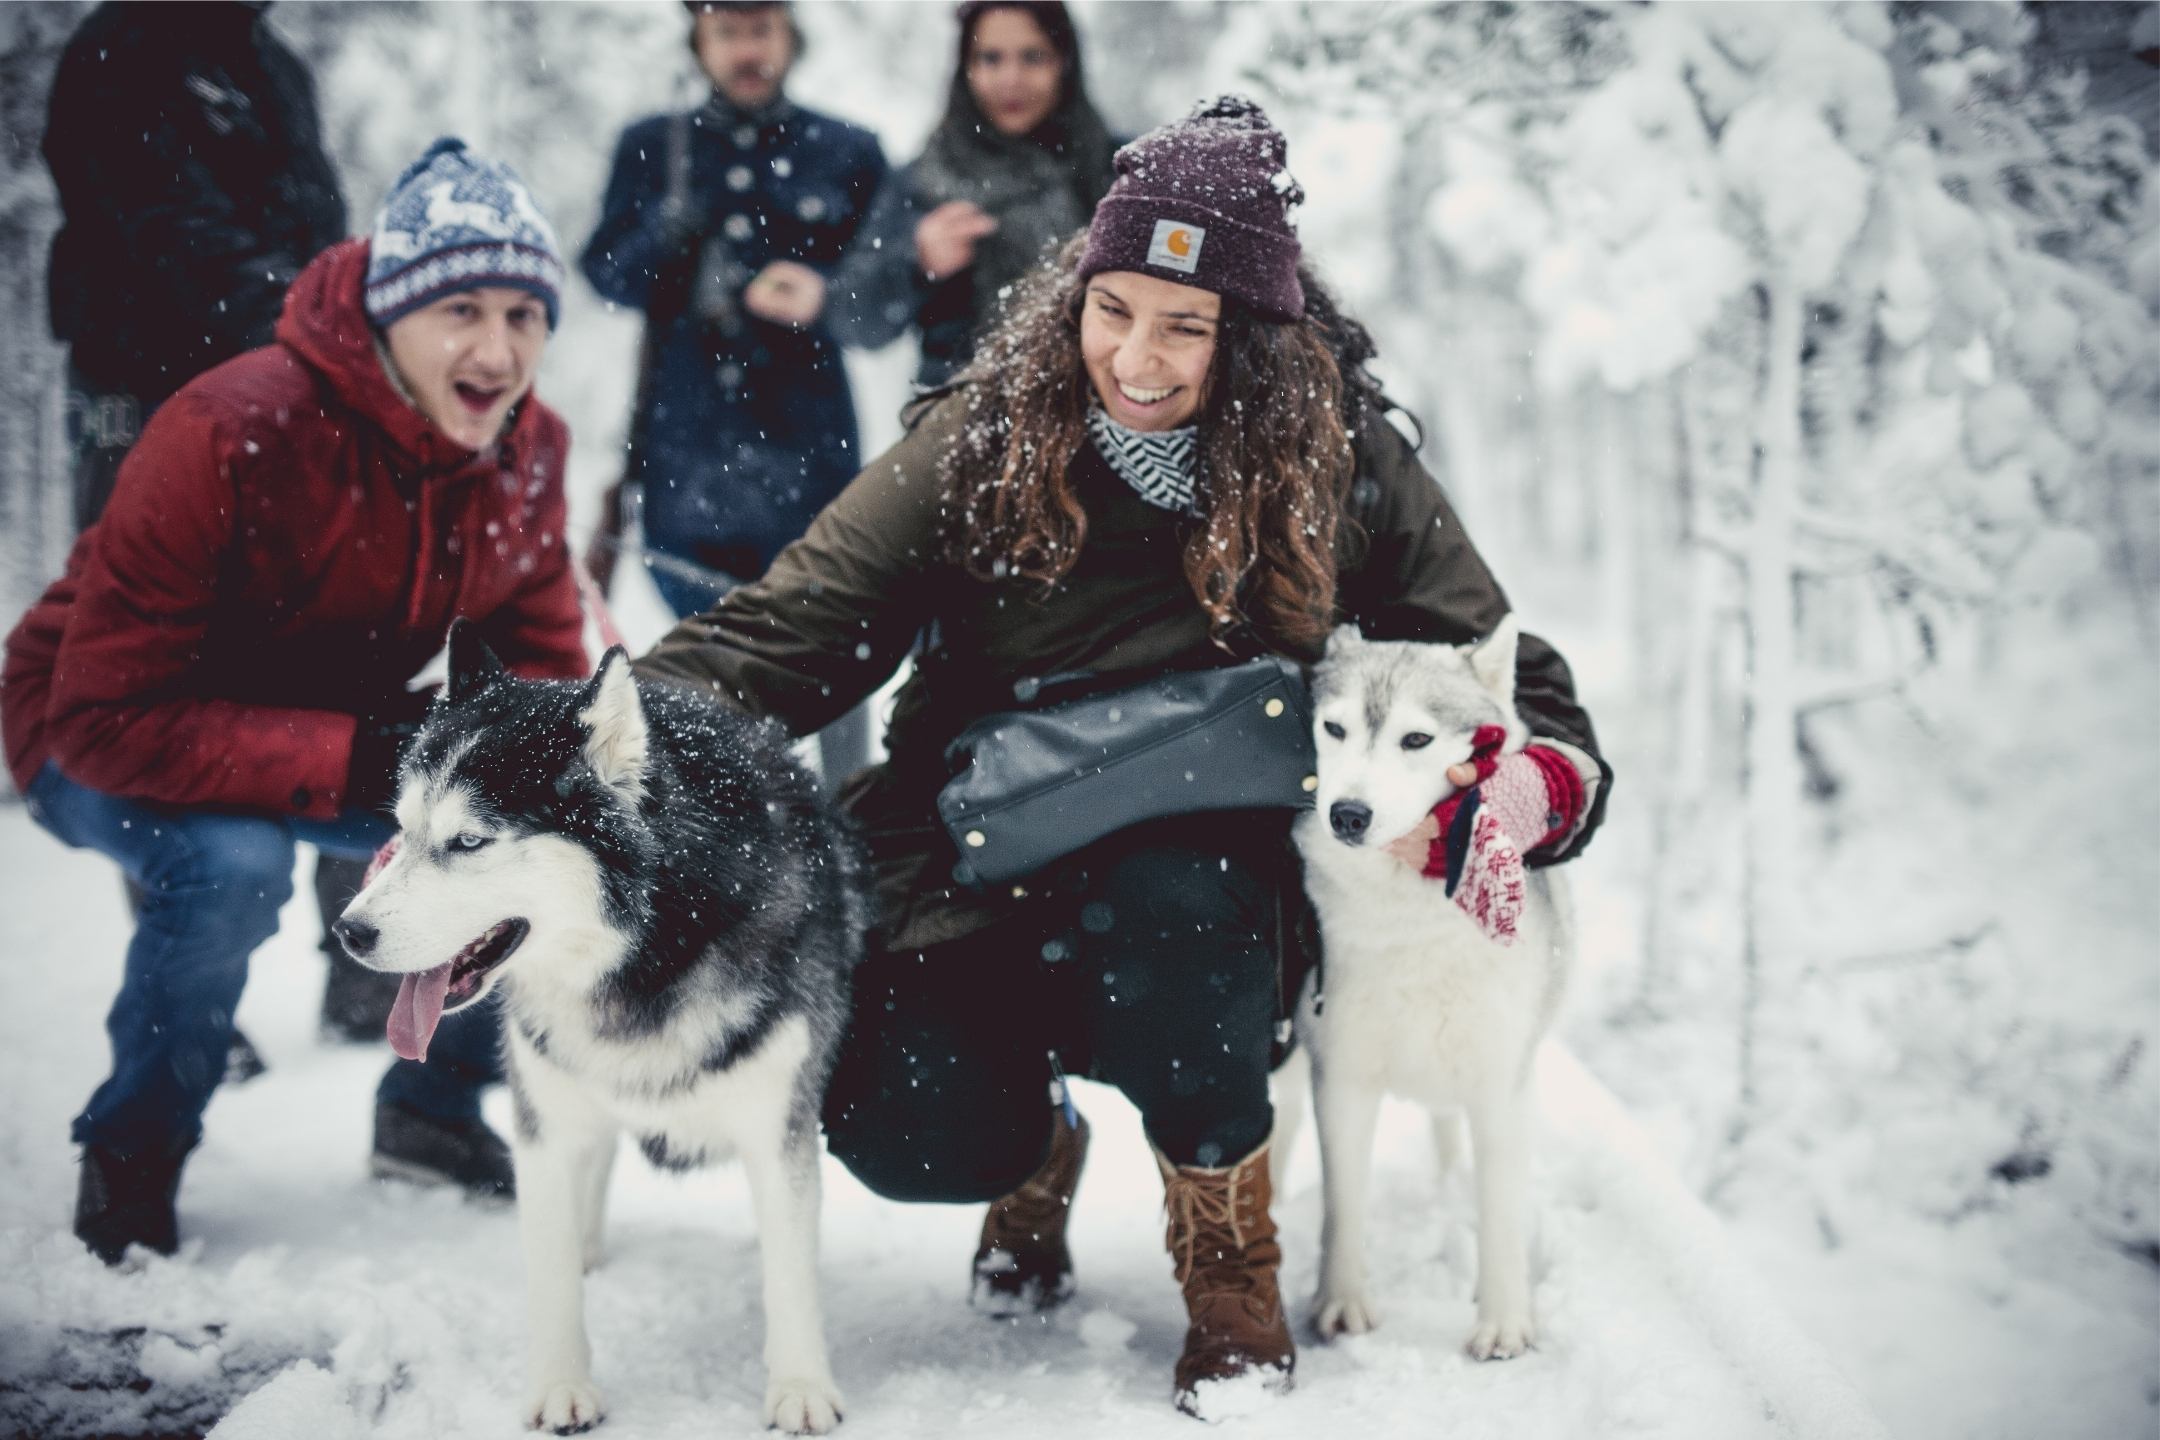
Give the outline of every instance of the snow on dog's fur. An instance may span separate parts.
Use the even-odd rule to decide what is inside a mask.
[[[824,1433],[840,1419],[815,1286],[819,1108],[845,1023],[865,915],[855,848],[775,731],[674,686],[634,680],[618,647],[587,683],[512,678],[467,625],[452,631],[450,682],[406,758],[397,799],[399,849],[338,922],[346,947],[369,966],[404,976],[389,1031],[399,1053],[421,1059],[440,1015],[501,991],[516,1118],[514,1153],[529,1295],[529,1423],[568,1434],[602,1418],[583,1320],[582,1273],[597,1261],[604,1196],[620,1133],[630,1133],[656,1165],[680,1169],[739,1154],[750,1182],[763,1259],[767,1420],[791,1432]]]
[[[1561,879],[1551,868],[1530,871],[1518,940],[1510,947],[1490,941],[1434,880],[1384,851],[1455,791],[1445,772],[1471,756],[1473,734],[1482,724],[1506,727],[1505,753],[1521,749],[1529,735],[1513,704],[1517,629],[1511,616],[1483,643],[1465,647],[1365,640],[1353,626],[1336,631],[1313,678],[1318,777],[1317,804],[1294,827],[1323,940],[1322,990],[1308,987],[1297,1012],[1297,1033],[1310,1058],[1324,1173],[1324,1247],[1316,1320],[1321,1334],[1363,1333],[1377,1321],[1367,1282],[1365,1214],[1376,1116],[1384,1093],[1405,1096],[1430,1108],[1442,1167],[1454,1161],[1466,1118],[1474,1155],[1479,1209],[1477,1321],[1466,1347],[1478,1358],[1512,1358],[1534,1340],[1526,1235],[1532,1118],[1528,1082],[1533,1051],[1553,1018],[1571,964],[1572,940]]]

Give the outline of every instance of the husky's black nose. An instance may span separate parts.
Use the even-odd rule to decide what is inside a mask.
[[[1372,820],[1372,809],[1363,803],[1345,800],[1333,803],[1330,808],[1329,817],[1331,828],[1337,837],[1349,843],[1361,843]]]
[[[340,919],[331,927],[350,955],[355,959],[364,959],[375,947],[379,938],[379,930],[365,921],[347,917]]]

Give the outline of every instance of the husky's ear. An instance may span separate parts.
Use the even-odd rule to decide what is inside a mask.
[[[460,616],[452,622],[448,637],[448,698],[453,705],[468,699],[508,673],[500,659],[485,642],[477,625]]]
[[[578,720],[590,729],[584,748],[585,757],[601,780],[613,788],[641,794],[648,747],[648,729],[624,647],[615,645],[603,657],[594,678],[587,685]]]
[[[1509,709],[1513,708],[1519,628],[1515,615],[1511,612],[1502,619],[1489,636],[1469,649],[1468,658],[1474,676]]]
[[[1325,644],[1324,659],[1336,659],[1365,644],[1360,627],[1354,623],[1345,623],[1331,631]]]

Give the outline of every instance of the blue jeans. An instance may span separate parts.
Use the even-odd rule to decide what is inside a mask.
[[[679,618],[701,613],[710,608],[738,581],[722,584],[718,572],[714,572],[714,581],[708,582],[676,570],[665,561],[682,558],[664,552],[662,563],[651,563],[652,551],[648,548],[646,570],[662,599]]]
[[[233,1020],[252,952],[276,931],[278,911],[291,894],[296,842],[305,841],[332,855],[366,859],[393,831],[386,818],[354,811],[328,821],[169,807],[111,796],[78,784],[47,762],[26,796],[33,819],[70,847],[95,850],[116,861],[144,896],[119,993],[107,1018],[114,1068],[73,1123],[74,1140],[127,1153],[192,1145],[200,1134],[202,1113],[223,1075]],[[447,1119],[477,1117],[481,1085],[500,1078],[499,1018],[494,1003],[443,1019],[425,1065],[400,1059],[384,1074],[377,1097]]]

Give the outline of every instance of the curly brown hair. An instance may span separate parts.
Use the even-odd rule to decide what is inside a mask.
[[[1219,645],[1229,648],[1231,631],[1249,624],[1279,650],[1316,655],[1332,622],[1337,578],[1336,544],[1356,466],[1351,435],[1382,396],[1362,365],[1371,354],[1370,340],[1301,265],[1309,307],[1302,321],[1273,324],[1225,296],[1215,352],[1197,419],[1200,481],[1195,498],[1202,524],[1186,544],[1182,569]],[[1024,279],[954,389],[964,394],[971,415],[943,463],[951,556],[970,573],[988,579],[1019,577],[1050,587],[1071,570],[1087,537],[1087,517],[1068,480],[1068,465],[1087,439],[1087,411],[1093,398],[1079,343],[1085,285],[1075,274],[1084,234]]]

